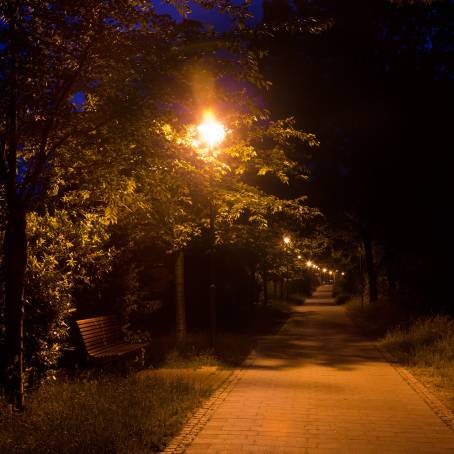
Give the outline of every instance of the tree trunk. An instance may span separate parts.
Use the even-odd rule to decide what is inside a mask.
[[[177,254],[177,258],[175,264],[175,280],[176,302],[176,336],[178,344],[183,344],[186,339],[187,328],[186,330],[186,315],[185,302],[184,283],[184,253],[181,249]]]
[[[268,290],[268,271],[265,265],[263,268],[262,278],[263,280],[263,289],[264,305],[268,305],[269,301]]]
[[[5,359],[2,372],[6,391],[10,400],[17,408],[22,409],[24,397],[23,372],[23,357],[24,347],[23,343],[24,293],[24,285],[27,262],[26,213],[24,204],[19,194],[16,182],[17,176],[17,152],[19,142],[17,128],[17,65],[18,46],[17,17],[19,13],[19,4],[13,4],[8,12],[10,27],[10,36],[11,42],[9,51],[11,64],[11,71],[9,79],[10,87],[10,95],[8,113],[7,138],[7,153],[2,157],[6,183],[5,187],[7,212],[6,219],[6,226],[3,245],[3,253],[5,281]]]
[[[260,295],[261,291],[260,284],[259,280],[260,276],[257,270],[257,268],[254,268],[254,270],[251,274],[251,281],[253,292],[253,303],[254,305],[258,305],[260,301]]]
[[[289,267],[287,262],[286,269],[285,287],[286,289],[286,301],[289,301],[290,294],[289,289]]]
[[[370,237],[367,232],[363,232],[363,241],[365,256],[365,262],[367,275],[368,279],[369,301],[370,303],[374,303],[378,300],[377,279],[376,272],[373,259],[372,242]]]
[[[362,252],[359,256],[359,270],[360,282],[361,302],[361,307],[365,306],[364,305],[364,287],[363,264],[363,259]]]
[[[5,287],[5,326],[6,358],[3,372],[7,391],[10,401],[20,409],[23,408],[24,387],[23,382],[23,354],[24,350],[23,335],[24,303],[23,299],[25,274],[27,262],[27,243],[25,210],[17,205],[9,208],[3,246],[4,252]]]

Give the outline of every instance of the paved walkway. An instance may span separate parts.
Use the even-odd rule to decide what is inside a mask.
[[[295,314],[278,335],[260,339],[255,364],[247,368],[186,451],[188,454],[237,453],[381,453],[454,453],[454,434],[429,407],[419,394],[405,381],[395,368],[384,360],[373,344],[358,336],[347,318],[343,307],[333,305],[330,296],[330,287],[324,286],[303,306],[295,306]]]

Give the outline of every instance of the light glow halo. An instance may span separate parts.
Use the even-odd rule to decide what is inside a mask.
[[[225,139],[226,131],[223,124],[217,121],[212,111],[208,110],[204,112],[204,118],[202,123],[197,126],[197,130],[198,130],[201,141],[207,144],[209,149],[211,150],[218,145]]]

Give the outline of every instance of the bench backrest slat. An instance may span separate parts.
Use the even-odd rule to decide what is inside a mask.
[[[114,316],[105,316],[88,319],[79,320],[76,322],[79,328],[85,348],[90,355],[94,355],[100,352],[107,347],[121,343],[123,340],[123,334],[121,330],[122,325],[118,318]]]

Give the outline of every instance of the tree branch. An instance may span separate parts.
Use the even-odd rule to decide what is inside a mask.
[[[43,170],[44,164],[51,154],[55,151],[56,147],[53,147],[50,151],[46,152],[50,135],[54,126],[55,120],[58,112],[63,102],[67,98],[78,79],[88,59],[90,51],[99,36],[102,29],[98,20],[98,28],[84,48],[77,63],[77,69],[64,80],[62,80],[61,87],[56,90],[55,100],[51,110],[43,128],[39,145],[38,150],[35,155],[35,162],[29,168],[21,186],[26,195],[26,199],[28,202],[36,182]],[[70,137],[72,133],[67,134],[57,145],[60,146]]]

